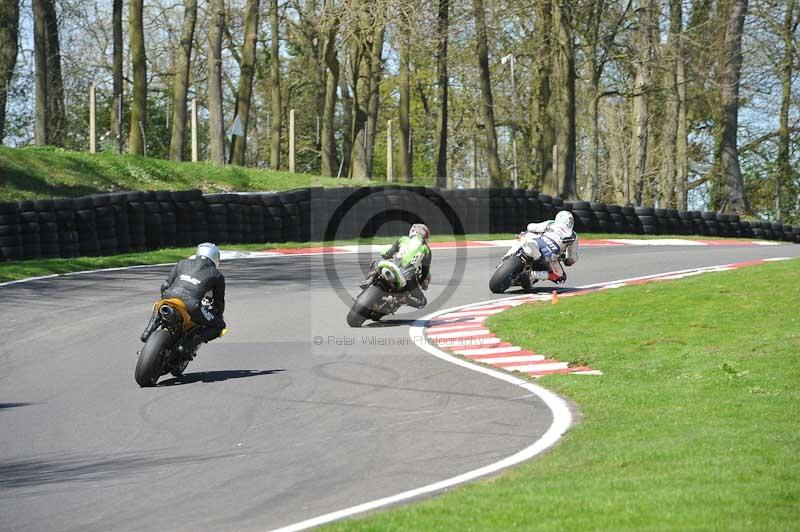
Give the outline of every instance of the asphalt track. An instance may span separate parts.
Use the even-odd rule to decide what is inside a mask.
[[[355,330],[345,326],[346,296],[332,289],[321,257],[287,257],[226,262],[229,335],[203,348],[181,381],[165,377],[158,388],[140,389],[133,380],[138,338],[167,267],[158,267],[70,276],[0,287],[0,531],[91,531],[95,530],[264,531],[455,476],[506,457],[531,444],[550,426],[550,412],[539,400],[516,387],[432,357],[409,342],[408,328],[413,319],[436,309],[497,297],[488,292],[487,281],[504,249],[434,250],[434,277],[429,295],[436,306],[386,319],[386,324]],[[583,248],[580,263],[569,270],[569,286],[759,258],[800,256],[800,245],[762,247],[627,247]],[[341,283],[353,294],[367,256],[341,254],[333,258]],[[449,288],[453,292],[448,298],[436,298]],[[465,271],[457,276],[459,260]]]

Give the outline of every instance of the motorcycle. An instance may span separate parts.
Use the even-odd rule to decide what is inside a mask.
[[[509,250],[498,265],[488,284],[491,292],[501,294],[513,285],[519,286],[528,291],[538,281],[531,278],[531,272],[549,272],[550,268],[539,249],[537,240],[541,235],[537,233],[523,232],[519,236],[517,241]],[[558,259],[560,263],[565,259],[561,254]]]
[[[401,261],[394,259],[383,259],[374,265],[375,275],[373,275],[370,282],[354,300],[347,316],[347,322],[350,327],[359,327],[368,319],[378,321],[386,315],[392,314],[404,304],[406,297],[406,288],[410,279],[417,275],[416,269],[413,263],[404,268]]]
[[[190,362],[196,354],[196,350],[188,351],[186,347],[187,341],[199,326],[193,322],[185,305],[182,300],[174,298],[160,300],[154,304],[154,310],[157,314],[156,326],[148,338],[140,352],[135,371],[135,379],[140,387],[153,387],[161,376],[169,373],[175,377],[180,377]],[[206,298],[202,304],[211,307],[211,301]],[[223,330],[223,335],[228,331]]]

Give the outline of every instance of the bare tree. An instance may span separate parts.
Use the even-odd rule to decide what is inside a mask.
[[[747,0],[730,0],[728,8],[724,42],[724,51],[719,81],[721,114],[719,139],[716,154],[716,160],[722,182],[717,184],[716,193],[712,199],[712,206],[720,210],[742,213],[749,212],[750,208],[745,192],[743,179],[740,168],[737,142],[739,99],[739,89],[742,61],[741,43],[745,17],[747,12]]]
[[[147,125],[146,109],[147,105],[147,80],[146,59],[144,41],[143,10],[143,0],[130,0],[129,9],[129,29],[130,49],[133,72],[133,96],[131,106],[131,118],[128,147],[130,154],[143,155],[145,148],[145,141],[143,137],[143,133]]]
[[[637,205],[642,205],[645,191],[645,176],[650,136],[649,111],[649,101],[655,40],[655,22],[657,15],[656,0],[646,0],[645,4],[640,7],[638,17],[638,27],[635,38],[636,47],[638,52],[635,58],[635,76],[633,100],[631,159],[630,167],[635,191],[635,201]]]
[[[123,0],[113,0],[112,13],[112,31],[113,35],[112,56],[112,102],[110,118],[110,135],[117,143],[119,153],[123,153],[124,145],[122,130],[123,81]]]
[[[325,41],[323,51],[323,56],[326,67],[325,96],[324,110],[322,116],[321,147],[321,173],[325,176],[335,176],[337,171],[337,162],[335,136],[335,116],[337,97],[337,88],[339,83],[340,69],[336,47],[336,38],[339,26],[339,18],[338,13],[332,13],[334,0],[326,0],[326,13],[330,18],[325,36]]]
[[[555,58],[555,78],[557,82],[558,110],[555,114],[556,143],[559,147],[558,156],[558,171],[557,180],[561,184],[560,195],[565,199],[575,199],[577,195],[576,168],[576,95],[575,44],[572,32],[573,16],[572,0],[553,0],[553,22],[557,37],[558,46]]]
[[[222,40],[225,15],[223,0],[211,0],[210,18],[210,26],[208,34],[208,100],[209,122],[209,143],[210,161],[219,164],[225,163],[224,135],[223,96],[222,81]]]
[[[448,152],[448,101],[449,83],[447,61],[450,0],[439,0],[437,16],[437,81],[439,108],[436,130],[437,186],[443,187],[448,185],[448,178],[447,158]]]
[[[3,140],[5,135],[6,109],[8,93],[15,68],[18,50],[19,10],[19,0],[0,0],[0,144]]]
[[[398,158],[398,176],[406,182],[412,182],[412,157],[410,141],[410,98],[409,53],[409,36],[407,32],[401,32],[399,39],[399,73],[398,77],[399,99],[399,120],[398,141],[399,145]],[[403,16],[404,22],[408,24],[408,16]]]
[[[232,158],[233,164],[244,165],[245,158],[252,92],[252,87],[255,68],[256,42],[258,30],[259,10],[259,0],[248,0],[246,10],[244,44],[242,48],[239,85],[238,90],[236,113],[241,121],[244,131],[244,136],[234,136],[232,150],[233,154]]]
[[[554,46],[553,39],[552,16],[551,0],[535,0],[534,8],[535,12],[535,21],[534,32],[536,43],[534,50],[534,62],[531,91],[531,143],[535,153],[536,177],[534,182],[537,187],[546,192],[557,193],[552,183],[552,153],[555,140],[553,124],[551,118],[551,93],[550,89],[551,67]]]
[[[790,146],[789,113],[792,95],[792,85],[793,65],[795,58],[794,36],[800,19],[795,17],[795,0],[788,0],[783,26],[784,53],[781,86],[781,102],[777,163],[775,201],[775,215],[778,222],[782,221],[783,204],[782,199],[782,186],[791,179],[792,171],[790,160]]]
[[[665,129],[663,137],[664,151],[664,173],[661,190],[665,206],[672,208],[678,206],[680,191],[678,183],[679,176],[677,168],[678,162],[678,156],[677,152],[681,102],[678,82],[679,64],[682,60],[681,47],[680,43],[682,32],[682,0],[669,0],[670,22],[665,54],[667,63],[665,75],[666,103]]]
[[[191,58],[197,14],[197,0],[184,0],[184,20],[180,43],[176,51],[175,64],[175,74],[173,104],[172,129],[170,144],[170,159],[177,161],[183,160],[187,114],[187,98],[191,66]]]
[[[280,168],[281,142],[281,117],[282,109],[281,105],[279,49],[279,28],[278,5],[277,0],[270,0],[270,21],[271,39],[270,60],[271,107],[272,111],[270,165],[270,169],[277,170]]]
[[[48,87],[49,87],[47,71],[48,66],[47,55],[47,45],[46,4],[48,0],[33,0],[34,38],[35,84],[35,142],[37,146],[47,145],[49,141]]]
[[[502,186],[501,164],[498,155],[494,113],[494,108],[488,59],[488,40],[483,0],[472,0],[473,15],[476,27],[476,50],[478,58],[480,84],[481,90],[481,110],[486,132],[485,149],[491,186]]]
[[[64,86],[62,77],[58,19],[55,0],[48,0],[43,3],[46,30],[47,78],[48,88],[47,92],[48,122],[48,144],[64,147],[64,140],[66,121]]]

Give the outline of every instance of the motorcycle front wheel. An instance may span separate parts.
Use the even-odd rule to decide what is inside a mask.
[[[168,347],[172,339],[170,333],[166,330],[162,329],[158,329],[151,334],[141,351],[135,370],[135,380],[140,387],[150,387],[154,386],[161,375],[164,363],[164,352]]]
[[[491,278],[489,283],[489,287],[492,293],[500,294],[505,292],[511,285],[514,279],[523,271],[524,267],[523,261],[517,256],[511,256],[502,262],[497,268]]]

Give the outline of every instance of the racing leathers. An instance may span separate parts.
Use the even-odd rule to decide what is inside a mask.
[[[193,322],[199,325],[196,332],[191,339],[191,347],[195,347],[202,342],[208,342],[220,336],[226,325],[223,319],[223,315],[225,307],[225,277],[217,268],[212,260],[202,257],[192,257],[178,262],[173,268],[165,281],[161,284],[161,292],[162,298],[178,298],[183,302]],[[155,323],[155,312],[142,336],[142,341],[146,341]],[[210,295],[211,305],[203,305],[203,299]]]
[[[429,285],[431,276],[430,269],[432,258],[431,250],[424,238],[418,235],[410,236],[404,236],[399,239],[389,248],[379,256],[385,260],[396,259],[403,263],[408,262],[408,266],[413,266],[414,274],[407,276],[404,302],[415,308],[422,308],[427,305],[427,300],[422,290],[427,290]],[[363,289],[371,283],[377,274],[375,270],[375,261],[373,261],[369,275],[361,285]]]
[[[549,270],[548,279],[554,282],[566,282],[566,274],[558,259],[563,255],[565,266],[573,266],[578,261],[578,237],[571,227],[551,220],[538,223],[530,223],[526,228],[528,232],[540,235],[536,240],[537,245],[540,256],[533,259],[539,259],[547,265]],[[534,275],[539,272],[532,272],[532,280],[544,280]]]

